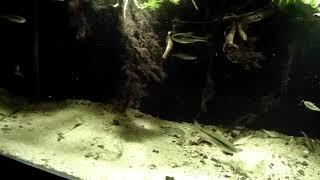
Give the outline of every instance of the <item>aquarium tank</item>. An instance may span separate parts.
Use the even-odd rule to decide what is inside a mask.
[[[0,158],[1,169],[0,179],[23,178],[105,180],[217,180],[262,180],[284,179],[293,180],[320,180],[320,0],[31,0],[27,1],[3,0],[0,4]]]

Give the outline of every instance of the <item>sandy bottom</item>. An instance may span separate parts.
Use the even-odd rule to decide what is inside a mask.
[[[84,100],[68,100],[57,102],[49,102],[32,104],[4,93],[0,98],[0,154],[7,156],[44,170],[72,179],[107,179],[118,180],[122,179],[139,180],[144,179],[148,180],[167,179],[183,180],[194,179],[292,179],[320,180],[320,140],[288,136],[274,132],[266,131],[251,131],[240,127],[232,130],[210,126],[202,127],[208,130],[222,135],[234,143],[239,151],[232,154],[224,153],[222,145],[216,145],[212,138],[198,129],[193,124],[171,122],[153,117],[135,110],[128,110],[127,116],[120,115],[112,111],[112,105],[91,102]]]

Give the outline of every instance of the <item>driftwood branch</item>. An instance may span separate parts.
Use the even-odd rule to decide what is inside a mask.
[[[227,48],[232,48],[239,49],[239,46],[235,44],[234,43],[234,37],[236,33],[236,31],[237,25],[233,24],[230,31],[229,32],[226,37],[226,38],[225,42],[223,46],[223,51],[226,52],[227,50]]]
[[[269,6],[250,12],[240,15],[235,15],[225,16],[222,18],[222,22],[224,23],[241,22],[245,22],[248,24],[260,21],[266,18],[270,17],[275,13],[276,9],[272,6]],[[216,18],[211,20],[205,21],[183,21],[175,19],[173,22],[174,23],[189,24],[213,24],[219,22],[220,18]]]

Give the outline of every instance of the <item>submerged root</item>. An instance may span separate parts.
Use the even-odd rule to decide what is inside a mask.
[[[135,106],[133,107],[138,107],[142,98],[147,95],[146,90],[148,84],[154,82],[159,82],[165,77],[165,73],[162,71],[161,52],[161,48],[159,44],[158,37],[154,31],[154,28],[152,22],[155,22],[154,17],[147,11],[143,9],[138,9],[137,7],[133,6],[127,10],[124,5],[123,14],[123,20],[122,24],[123,34],[125,45],[126,51],[128,52],[127,57],[126,63],[123,68],[123,72],[125,76],[125,82],[123,94],[124,104],[125,108]]]

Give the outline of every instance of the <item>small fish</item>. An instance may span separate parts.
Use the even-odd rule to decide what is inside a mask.
[[[265,129],[262,129],[263,132],[267,134],[270,138],[279,138],[280,136],[281,135],[276,132],[274,131],[269,131]]]
[[[26,19],[23,17],[16,15],[9,14],[5,15],[0,15],[0,18],[5,19],[11,22],[18,23],[20,23],[21,24],[26,22]]]
[[[234,145],[242,145],[246,143],[251,137],[252,139],[252,135],[249,135],[238,139],[233,142]]]
[[[24,76],[22,72],[20,70],[20,66],[18,65],[16,65],[13,73],[15,75],[23,78]]]
[[[225,137],[219,133],[210,131],[210,130],[203,128],[200,125],[197,121],[198,120],[194,120],[194,125],[197,130],[200,131],[210,137],[211,137],[211,141],[209,138],[208,141],[209,143],[215,144],[223,150],[221,151],[223,151],[229,154],[232,154],[240,151],[241,150],[237,149],[233,143],[229,142],[229,140]]]
[[[208,36],[205,36],[205,37],[193,35],[192,32],[187,32],[189,33],[176,33],[171,35],[171,39],[176,42],[183,44],[190,44],[199,42],[200,43],[208,43]]]
[[[320,112],[320,108],[318,107],[313,103],[309,101],[305,101],[303,100],[301,101],[305,106],[306,107],[311,110]]]
[[[172,56],[185,60],[193,60],[197,59],[197,57],[193,55],[184,53],[176,53],[172,55]]]
[[[305,143],[307,148],[308,148],[310,152],[314,152],[315,151],[315,147],[313,142],[307,135],[307,134],[302,131],[301,132],[303,135],[305,139]]]

